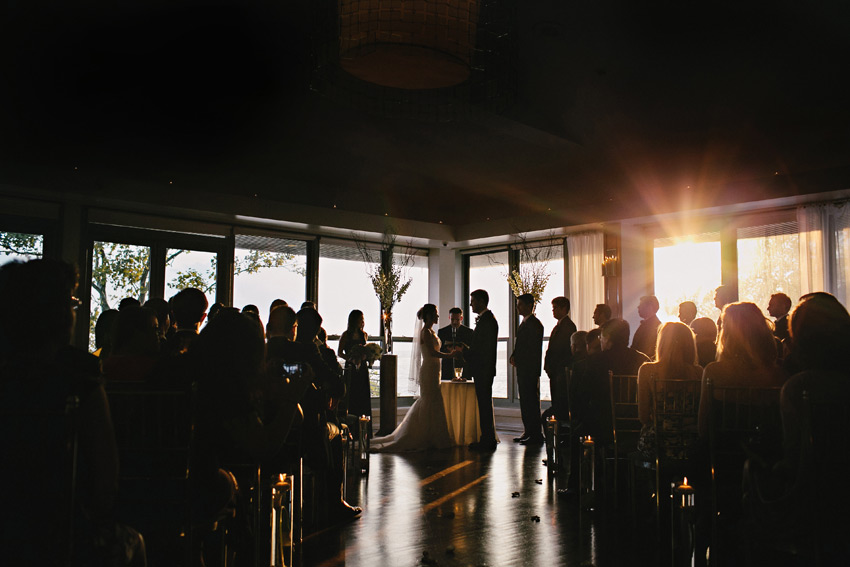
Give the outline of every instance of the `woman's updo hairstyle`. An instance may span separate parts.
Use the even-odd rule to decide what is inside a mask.
[[[435,304],[426,303],[417,313],[417,318],[424,321],[425,317],[430,313],[436,314],[437,308]]]

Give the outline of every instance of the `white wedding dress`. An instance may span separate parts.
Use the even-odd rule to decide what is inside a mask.
[[[422,360],[419,374],[420,382],[420,396],[413,404],[398,427],[389,436],[372,438],[370,450],[376,452],[405,452],[435,448],[439,449],[454,446],[448,431],[446,415],[440,387],[440,379],[441,359],[432,354],[434,350],[439,350],[441,342],[432,329],[423,329],[420,335]]]

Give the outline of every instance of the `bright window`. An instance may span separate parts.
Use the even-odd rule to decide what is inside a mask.
[[[170,298],[181,290],[190,287],[199,289],[206,294],[209,303],[215,303],[217,275],[217,256],[215,252],[170,248],[166,250],[165,291],[166,298]]]
[[[714,304],[714,291],[721,283],[721,250],[719,234],[715,232],[674,238],[659,238],[654,240],[654,272],[655,294],[660,303],[659,318],[663,321],[678,321],[678,305],[685,301],[693,301],[697,306],[697,316],[717,319],[718,312]]]
[[[235,240],[233,298],[233,305],[239,309],[249,304],[257,305],[260,310],[260,316],[264,323],[268,321],[268,309],[273,300],[280,298],[286,301],[293,309],[298,310],[306,298],[306,266],[307,243],[303,241],[278,238],[241,235],[236,235]]]
[[[792,303],[796,303],[800,295],[800,284],[799,239],[797,228],[797,221],[742,228],[737,233],[739,300],[753,302],[761,308],[768,317],[766,309],[771,294],[782,292],[791,297]]]
[[[39,258],[43,255],[43,236],[39,234],[22,233],[14,232],[0,232],[0,265],[4,264],[10,261],[19,260],[24,261]]]

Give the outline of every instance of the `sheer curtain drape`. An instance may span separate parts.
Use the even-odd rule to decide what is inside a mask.
[[[567,244],[569,263],[569,296],[571,304],[571,318],[579,330],[588,330],[593,328],[592,315],[596,305],[604,302],[604,282],[601,274],[604,252],[603,232],[578,233],[567,237]]]
[[[850,296],[850,212],[850,202],[841,202],[801,206],[797,209],[800,255],[801,294],[819,291],[826,291],[832,293],[847,307]]]

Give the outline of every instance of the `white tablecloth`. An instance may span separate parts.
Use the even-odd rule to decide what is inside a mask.
[[[474,384],[472,381],[466,382],[442,381],[440,387],[444,403],[449,433],[455,444],[460,445],[466,445],[480,440],[481,432],[478,407]]]

